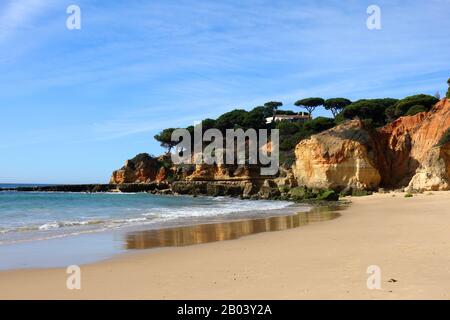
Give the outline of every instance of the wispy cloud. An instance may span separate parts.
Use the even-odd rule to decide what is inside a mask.
[[[55,2],[55,0],[3,0],[7,3],[2,6],[0,14],[0,43],[7,40],[11,37],[19,30],[25,30],[32,31],[31,29],[33,20],[39,17],[39,15],[43,13],[45,9]]]
[[[237,0],[212,1],[208,0],[150,1],[137,0],[119,1],[97,0],[76,0],[82,11],[81,31],[69,31],[65,27],[67,0],[2,0],[0,7],[0,108],[4,122],[0,145],[2,149],[31,143],[42,145],[44,154],[52,143],[70,143],[73,160],[79,158],[89,146],[94,149],[120,141],[122,153],[130,153],[142,151],[159,152],[159,145],[151,140],[152,134],[165,127],[186,126],[205,117],[215,117],[233,108],[251,108],[273,99],[282,100],[288,109],[295,100],[311,95],[327,97],[344,96],[352,99],[383,96],[400,96],[421,92],[433,94],[437,90],[444,91],[450,71],[450,39],[447,34],[450,27],[448,16],[450,4],[447,0],[412,0],[407,2],[396,0],[377,0],[382,12],[382,30],[370,31],[366,27],[368,1],[314,0],[249,0],[244,2]],[[116,148],[102,151],[116,159]],[[135,143],[148,138],[148,145]]]

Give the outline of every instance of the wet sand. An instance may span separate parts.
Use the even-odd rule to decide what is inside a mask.
[[[295,228],[317,222],[332,220],[340,216],[339,212],[330,208],[324,207],[312,208],[310,212],[302,212],[290,215],[275,216],[266,218],[234,221],[226,221],[218,223],[199,224],[197,225],[129,232],[128,232],[124,239],[125,248],[129,250],[138,249],[148,249],[162,247],[187,246],[212,242],[238,239],[245,236],[266,232],[280,231]]]
[[[66,285],[66,269],[49,269],[21,270],[0,272],[0,299],[24,298],[29,299],[45,298],[68,299],[217,299],[372,299],[425,299],[430,298],[447,299],[450,295],[450,192],[433,192],[406,198],[401,194],[379,194],[351,199],[352,205],[341,213],[340,218],[281,231],[260,233],[229,241],[219,241],[187,246],[134,251],[109,260],[81,267],[81,290],[67,290]],[[366,284],[368,275],[366,271],[371,264],[381,268],[381,290],[369,290]],[[130,245],[138,247],[139,238],[144,248],[152,243],[148,234],[136,234],[130,238]]]

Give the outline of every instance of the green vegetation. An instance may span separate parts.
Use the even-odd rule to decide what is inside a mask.
[[[410,198],[413,197],[413,194],[409,193],[406,193],[404,197],[406,198]]]
[[[236,129],[240,128],[244,130],[251,129],[279,129],[280,137],[280,163],[290,166],[295,159],[294,154],[295,147],[301,140],[309,138],[311,135],[319,133],[347,120],[359,118],[367,129],[379,127],[404,115],[411,115],[430,110],[434,104],[438,102],[438,98],[424,94],[417,94],[400,100],[392,98],[368,99],[361,99],[353,102],[346,98],[338,97],[325,100],[319,97],[312,97],[296,101],[295,106],[305,108],[310,115],[321,105],[333,114],[334,118],[318,117],[309,121],[282,121],[267,123],[266,119],[273,117],[277,114],[292,115],[298,114],[291,110],[278,110],[284,103],[277,101],[269,101],[262,106],[258,106],[248,111],[241,109],[235,109],[221,115],[216,119],[203,119],[202,124],[203,131],[213,128],[219,129],[224,135],[227,129]],[[164,130],[154,137],[162,146],[170,151],[176,143],[172,142],[170,138],[174,128]],[[364,142],[366,138],[359,131],[354,133],[349,132],[345,134],[353,134],[349,138]],[[448,131],[441,139],[440,144],[446,143],[450,140]],[[193,125],[186,128],[192,135],[194,129]],[[450,99],[450,79],[448,79],[449,89],[447,95]]]
[[[279,129],[280,139],[280,163],[289,166],[292,164],[295,159],[294,152],[295,147],[301,140],[309,138],[310,136],[331,128],[335,126],[334,119],[322,117],[318,117],[308,122],[291,122],[283,121],[276,123],[276,129]]]
[[[272,121],[275,121],[275,117],[277,112],[277,109],[283,105],[283,103],[281,102],[270,101],[270,102],[265,103],[264,106],[265,107],[270,110],[272,110],[272,113],[273,117]]]
[[[398,118],[405,115],[412,115],[421,112],[430,110],[432,106],[438,102],[437,98],[433,96],[422,94],[410,96],[400,100],[391,98],[377,99],[362,99],[354,102],[344,108],[341,114],[336,117],[336,122],[340,122],[344,119],[351,119],[358,118],[365,121],[365,123],[375,127],[381,126]]]
[[[164,130],[158,134],[154,136],[154,139],[158,141],[162,147],[166,148],[169,150],[166,152],[170,153],[171,149],[178,143],[171,141],[171,137],[172,133],[175,129],[176,128],[169,128]]]
[[[370,119],[374,126],[381,126],[386,124],[386,110],[396,104],[398,101],[397,99],[389,98],[382,99],[363,99],[356,101],[349,105],[344,108],[342,114],[345,119],[351,119],[358,118],[362,120],[366,119]]]
[[[312,116],[313,111],[319,106],[323,105],[325,101],[324,100],[324,99],[317,97],[311,97],[313,98],[308,98],[296,101],[295,104],[295,105],[303,108],[307,110],[310,115]]]
[[[450,99],[450,77],[447,81],[448,86],[449,86],[448,90],[446,94],[446,97]]]
[[[317,192],[312,191],[314,190],[308,189],[307,187],[301,186],[303,187],[298,187],[292,188],[289,192],[289,194],[292,200],[296,201],[300,201],[305,200],[312,199],[317,197]]]
[[[291,110],[277,110],[276,114],[279,115],[297,115],[297,113]]]
[[[448,128],[444,133],[440,139],[438,143],[438,146],[442,146],[448,143],[450,143],[450,128]]]
[[[407,116],[411,116],[421,112],[425,112],[428,111],[426,107],[422,105],[416,105],[414,106],[413,106],[407,111],[405,115]]]
[[[373,192],[369,190],[355,189],[347,189],[349,190],[345,190],[341,191],[340,195],[343,196],[350,196],[358,197],[372,195],[373,193]]]
[[[325,100],[325,101],[323,105],[326,110],[330,110],[332,113],[334,118],[346,107],[352,103],[349,99],[343,98],[332,98]]]
[[[337,193],[333,190],[325,190],[317,196],[318,201],[319,200],[330,201],[335,201],[339,200],[339,194]]]
[[[428,112],[439,100],[435,97],[430,95],[420,94],[418,95],[409,96],[397,102],[394,107],[395,108],[394,113],[395,117],[398,117],[406,115],[410,109],[410,108],[414,107],[421,106]]]
[[[291,199],[298,202],[308,200],[334,201],[339,200],[339,194],[333,190],[329,189],[323,189],[319,190],[315,189],[310,189],[304,186],[296,187],[289,190],[289,195]]]
[[[232,129],[243,128],[245,127],[245,123],[246,117],[248,112],[242,109],[236,109],[221,115],[215,122],[215,128],[225,132],[226,129]]]

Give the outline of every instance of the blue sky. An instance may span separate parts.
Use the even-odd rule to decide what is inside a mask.
[[[121,166],[125,160],[143,151],[158,155],[162,150],[152,136],[164,127],[187,126],[202,118],[213,117],[237,107],[249,109],[270,100],[282,100],[288,109],[298,99],[310,96],[359,98],[398,97],[419,93],[446,93],[446,81],[450,75],[450,0],[394,1],[336,1],[332,0],[314,1],[278,1],[145,0],[2,0],[0,4],[0,109],[1,113],[0,158],[0,183],[88,183],[107,182],[112,171]],[[76,3],[81,9],[81,30],[67,30],[66,25],[66,7]],[[375,4],[381,8],[382,30],[367,30],[367,6]],[[318,111],[316,115],[326,115],[326,111]]]

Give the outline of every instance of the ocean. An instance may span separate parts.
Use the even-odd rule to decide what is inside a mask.
[[[290,202],[282,201],[244,200],[222,197],[162,196],[143,193],[69,193],[47,192],[11,192],[5,191],[0,193],[0,244],[36,240],[43,240],[58,237],[103,231],[127,227],[144,225],[148,228],[155,228],[184,225],[222,220],[263,217],[276,211],[291,206]]]
[[[47,267],[54,267],[95,262],[127,251],[127,242],[130,232],[135,232],[197,225],[282,216],[309,211],[310,207],[296,204],[286,201],[254,200],[246,200],[224,197],[161,196],[144,193],[94,193],[28,192],[0,191],[0,269]],[[0,184],[0,188],[11,188],[20,185]],[[29,184],[19,186],[34,186]]]

